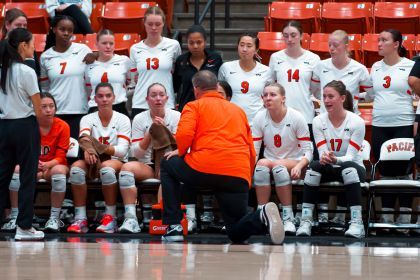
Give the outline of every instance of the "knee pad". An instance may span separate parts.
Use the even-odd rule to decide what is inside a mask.
[[[19,173],[13,173],[13,175],[9,185],[9,190],[18,192],[20,187],[20,182]]]
[[[78,167],[72,167],[70,170],[70,183],[76,185],[82,185],[86,184],[86,172],[82,169]]]
[[[275,184],[276,187],[282,186],[286,186],[290,184],[291,182],[290,173],[289,175],[287,168],[284,166],[280,165],[273,167],[272,171]]]
[[[343,169],[341,173],[342,175],[344,185],[347,185],[355,183],[360,183],[359,174],[358,176],[357,170],[353,167],[350,167]]]
[[[119,175],[119,183],[120,189],[126,189],[135,187],[135,178],[133,173],[128,171],[121,171]]]
[[[109,167],[104,167],[100,169],[100,178],[103,186],[104,185],[111,185],[117,183],[116,172],[113,168]]]
[[[257,165],[254,171],[254,185],[257,186],[269,186],[271,185],[270,178],[270,170],[268,167]]]
[[[308,169],[310,170],[307,170],[305,175],[304,182],[306,185],[311,186],[318,186],[320,185],[321,177],[321,173],[315,171]]]
[[[66,191],[66,175],[62,174],[55,174],[51,176],[51,180],[52,192],[60,192],[62,193]]]

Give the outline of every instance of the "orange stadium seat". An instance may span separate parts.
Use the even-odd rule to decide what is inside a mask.
[[[27,15],[28,19],[28,29],[33,33],[48,33],[48,18],[49,16],[45,8],[45,3],[37,2],[39,3],[6,3],[4,7],[4,14],[8,10],[13,8],[17,8],[23,11]]]
[[[392,2],[376,2],[374,10],[375,32],[378,33],[382,32],[383,30],[392,28],[397,29],[406,34],[416,34],[420,33],[420,4],[415,2],[408,3],[398,2],[400,3]]]
[[[72,39],[71,37],[71,42],[77,43],[81,43],[84,44],[85,42],[85,38],[83,34],[73,34]]]
[[[259,32],[257,35],[260,41],[259,46],[260,55],[262,59],[261,62],[266,65],[270,64],[269,63],[270,57],[273,53],[286,48],[286,46],[284,42],[283,37],[281,32]],[[309,49],[310,35],[304,32],[302,42],[302,47],[305,49]]]
[[[304,33],[314,33],[320,31],[320,26],[321,4],[318,2],[274,2],[268,5],[268,11],[267,24],[270,31],[282,32],[282,27],[287,21],[292,20],[297,20],[301,22],[303,29]]]
[[[371,68],[374,62],[381,60],[383,57],[378,54],[378,40],[379,34],[364,34],[362,42],[362,50],[364,59],[364,63],[366,67]],[[407,57],[410,58],[414,55],[415,51],[415,35],[411,34],[403,34],[403,45],[407,50]]]
[[[311,37],[309,50],[319,55],[322,60],[330,57],[328,39],[329,41],[329,33],[312,33]],[[362,34],[348,34],[349,43],[348,48],[351,53],[352,57],[359,62],[363,63],[361,52],[362,48],[361,49],[362,41]]]
[[[166,24],[168,28],[168,31],[170,31],[172,27],[172,23],[174,8],[174,0],[155,0],[156,4],[165,12],[166,18]],[[134,0],[132,1],[128,0],[118,0],[113,2],[137,2]]]
[[[350,34],[360,34],[371,33],[373,29],[373,4],[368,2],[358,3],[339,3],[329,2],[323,4],[322,8],[321,27],[323,33],[330,33],[338,29],[343,30]]]
[[[113,30],[116,33],[134,33],[141,34],[142,38],[147,37],[146,36],[142,19],[147,8],[157,4],[154,2],[107,2],[105,6],[103,14],[101,18],[102,22],[102,27]]]
[[[35,51],[38,57],[39,58],[41,54],[45,49],[46,41],[46,34],[33,34],[35,49]]]
[[[129,55],[129,50],[133,44],[134,44],[140,41],[140,36],[137,34],[130,34],[116,33],[115,35],[114,33],[115,39],[115,53],[123,55]],[[98,34],[87,34],[85,37],[85,43],[91,50],[96,51],[97,51],[96,42],[96,35]]]
[[[102,3],[93,3],[92,6],[92,12],[90,18],[92,28],[94,32],[98,32],[102,27],[102,25],[100,19],[103,13],[104,4]]]

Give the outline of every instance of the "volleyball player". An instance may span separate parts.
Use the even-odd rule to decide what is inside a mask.
[[[132,104],[132,117],[143,111],[149,109],[146,100],[148,86],[157,82],[161,83],[166,89],[169,99],[166,105],[170,108],[175,108],[175,100],[172,75],[173,66],[177,57],[181,54],[181,48],[178,41],[162,36],[162,33],[165,22],[165,15],[161,8],[157,6],[151,6],[146,11],[144,17],[144,24],[147,35],[145,39],[138,43],[133,45],[130,50],[130,57],[136,66],[132,70],[136,77],[137,82],[134,92]]]
[[[93,89],[95,89],[97,84],[104,82],[110,82],[114,89],[115,103],[113,106],[113,110],[128,115],[126,107],[127,95],[127,90],[130,86],[131,78],[130,73],[130,69],[132,69],[132,62],[127,56],[115,54],[115,41],[114,34],[111,30],[103,29],[97,33],[96,42],[98,50],[98,56],[97,60],[87,66],[85,75],[86,83],[90,97],[88,104],[90,113],[98,109],[94,99],[95,94]],[[134,87],[134,82],[132,86]]]
[[[272,81],[272,75],[270,69],[266,66],[257,61],[259,45],[259,39],[255,36],[247,34],[240,36],[238,42],[238,50],[239,60],[232,61],[223,63],[219,71],[218,78],[219,80],[228,82],[232,89],[232,97],[231,102],[236,104],[244,110],[251,126],[253,119],[257,113],[259,111],[263,109],[263,103],[261,98],[261,94],[266,83]]]
[[[48,36],[55,38],[55,45],[45,51],[41,56],[41,85],[43,92],[48,92],[52,94],[57,103],[57,116],[69,124],[71,137],[77,139],[79,135],[79,127],[82,116],[86,114],[88,110],[87,101],[88,99],[85,87],[84,76],[86,65],[83,60],[87,54],[92,52],[86,45],[72,42],[72,38],[75,24],[72,18],[67,16],[56,16],[52,22],[52,30]]]
[[[35,116],[41,116],[39,89],[35,72],[22,62],[27,58],[33,58],[34,52],[34,43],[32,34],[25,29],[17,28],[10,32],[8,38],[0,43],[0,57],[1,71],[0,84],[1,88],[0,93],[0,207],[0,217],[3,218],[3,213],[8,201],[9,185],[16,165],[20,165],[20,180],[22,185],[19,191],[18,215],[16,220],[17,226],[15,240],[43,239],[45,234],[32,228],[32,222],[34,211],[33,204],[40,147],[40,137],[38,124]]]
[[[165,88],[161,83],[153,83],[148,87],[146,100],[150,109],[139,114],[134,118],[132,126],[132,139],[131,150],[138,161],[131,161],[126,163],[122,166],[119,178],[119,185],[125,208],[125,219],[119,230],[120,232],[135,233],[140,232],[141,228],[138,222],[136,214],[137,188],[134,182],[139,181],[154,177],[154,172],[152,166],[152,153],[151,136],[149,132],[150,126],[154,123],[163,125],[167,127],[173,135],[175,135],[180,117],[180,113],[176,111],[166,108],[166,104],[169,98]],[[143,200],[143,206],[150,203],[150,201]],[[143,220],[146,218],[143,212]]]
[[[101,225],[96,228],[96,232],[113,233],[117,228],[116,214],[117,184],[117,176],[124,162],[127,161],[127,155],[130,144],[131,127],[129,118],[123,114],[113,111],[112,107],[115,97],[113,90],[112,85],[108,83],[99,83],[95,89],[95,101],[98,106],[98,111],[84,116],[81,121],[80,139],[86,136],[92,136],[101,143],[107,146],[105,154],[111,156],[111,159],[101,162],[99,171],[105,203],[105,213],[101,221]],[[68,227],[67,231],[75,233],[86,233],[88,230],[88,225],[86,211],[86,198],[87,194],[86,175],[88,170],[88,166],[97,164],[98,159],[95,155],[85,151],[83,160],[76,161],[72,166],[70,172],[70,179],[75,208],[75,221],[72,225]]]
[[[406,50],[402,45],[403,39],[400,31],[393,29],[389,29],[379,33],[378,48],[378,54],[384,57],[382,60],[372,64],[371,77],[373,84],[373,92],[374,96],[372,118],[372,148],[375,159],[379,159],[380,151],[382,144],[386,141],[395,138],[413,138],[413,125],[415,118],[414,109],[412,104],[414,95],[408,83],[408,76],[415,62],[405,58]],[[408,163],[404,162],[384,163],[380,165],[379,172],[382,179],[407,178],[406,173],[409,168]],[[399,198],[400,207],[400,211],[411,212],[412,199],[411,195],[405,194],[382,195],[382,211],[394,211],[396,197]],[[394,223],[394,213],[381,214],[381,222],[388,223]],[[411,220],[411,214],[400,214],[398,221],[401,223],[409,223]],[[403,230],[405,233],[409,230]]]
[[[296,233],[292,204],[292,189],[291,180],[300,179],[302,172],[311,161],[313,156],[313,147],[310,138],[309,128],[302,114],[296,110],[286,106],[286,93],[284,88],[278,83],[272,83],[265,86],[262,96],[266,110],[259,111],[254,119],[252,131],[256,153],[258,155],[263,141],[265,146],[264,153],[264,157],[257,162],[254,174],[254,184],[256,192],[259,210],[269,201],[271,193],[271,174],[274,180],[276,193],[282,206],[284,229],[287,234]]]
[[[304,195],[302,207],[302,219],[296,235],[301,236],[310,236],[313,220],[313,211],[318,199],[318,191],[321,182],[339,181],[343,182],[346,193],[346,198],[350,207],[351,219],[349,228],[344,235],[359,238],[364,237],[365,233],[362,218],[361,193],[360,182],[365,182],[366,172],[361,155],[360,150],[365,134],[365,123],[359,116],[351,112],[353,107],[352,100],[354,100],[342,81],[332,81],[327,84],[323,90],[323,100],[326,112],[314,118],[313,124],[313,128],[316,145],[320,157],[320,161],[314,161],[310,164],[310,168],[306,173],[304,181]]]

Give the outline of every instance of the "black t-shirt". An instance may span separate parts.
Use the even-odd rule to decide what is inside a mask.
[[[415,63],[409,75],[409,76],[413,76],[419,78],[420,78],[420,59],[418,59]]]
[[[189,102],[195,100],[192,83],[192,78],[194,74],[198,72],[197,68],[190,63],[190,59],[191,53],[187,52],[178,57],[175,63],[175,67],[173,77],[174,92],[177,93],[176,102],[178,105],[178,111],[182,111],[183,107]],[[213,72],[217,76],[219,69],[223,62],[221,57],[218,53],[205,50],[206,57],[205,61],[199,70],[208,70]]]

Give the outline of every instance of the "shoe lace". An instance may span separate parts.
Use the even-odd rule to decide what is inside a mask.
[[[102,219],[101,221],[101,225],[105,225],[105,226],[107,225],[115,219],[111,216],[113,215],[105,214]]]

